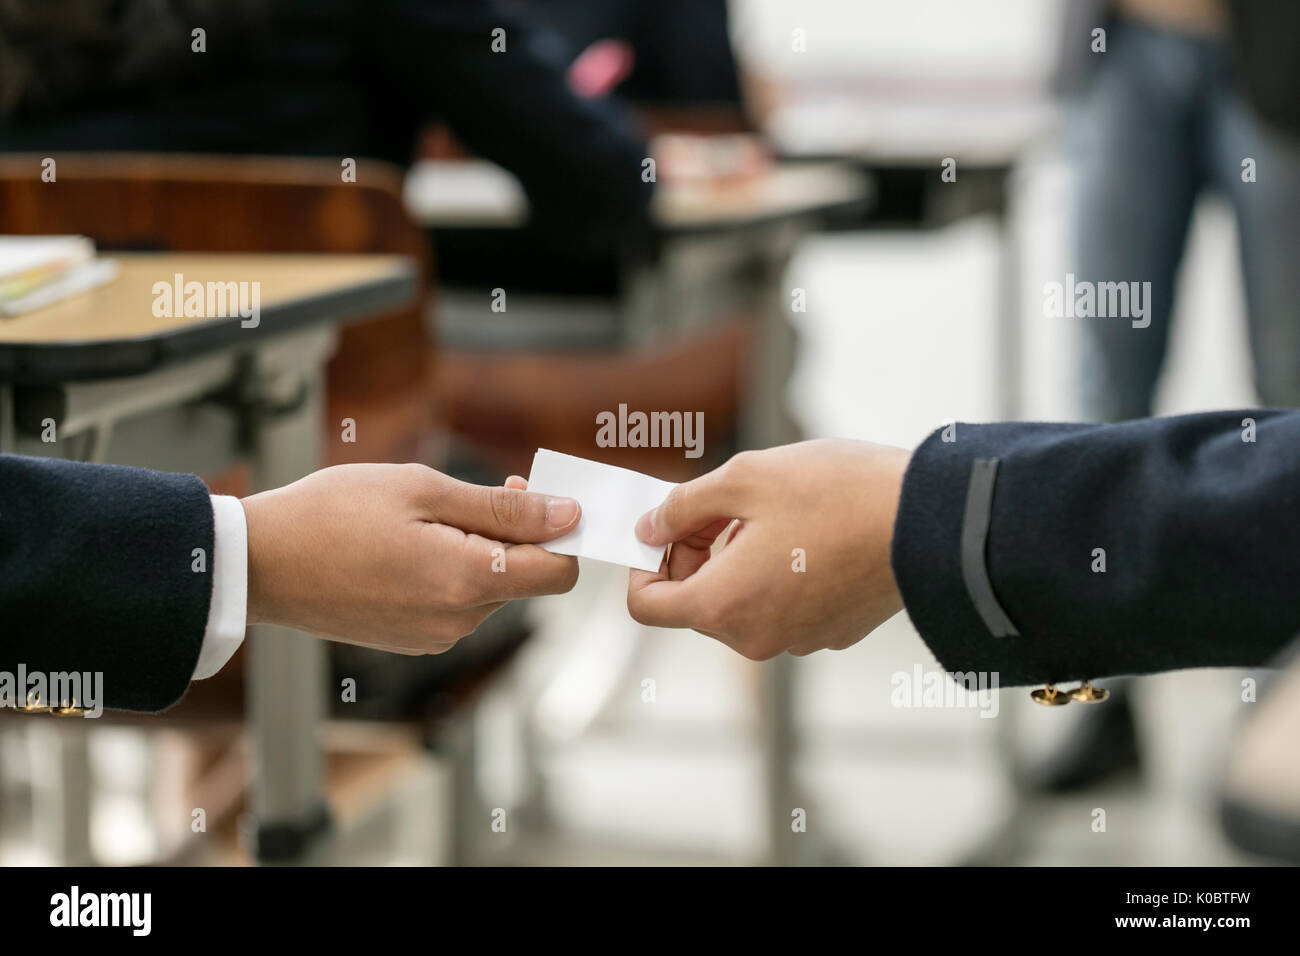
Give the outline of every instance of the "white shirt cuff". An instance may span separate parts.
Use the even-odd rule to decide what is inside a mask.
[[[247,533],[246,518],[240,501],[234,497],[213,495],[211,499],[214,519],[214,539],[212,561],[212,594],[204,637],[192,680],[204,679],[213,676],[227,663],[242,643],[245,635],[247,608]]]

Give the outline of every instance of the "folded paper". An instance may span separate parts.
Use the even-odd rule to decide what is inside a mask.
[[[590,558],[653,572],[659,569],[666,547],[647,545],[635,537],[635,524],[642,514],[658,506],[673,488],[674,484],[641,473],[540,448],[535,455],[528,481],[530,492],[575,498],[581,506],[581,517],[576,529],[541,546],[552,552]]]

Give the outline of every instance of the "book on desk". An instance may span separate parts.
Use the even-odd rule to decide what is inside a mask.
[[[97,258],[94,241],[84,236],[0,236],[0,319],[23,314],[87,291],[112,280],[117,275],[117,264],[114,260]]]

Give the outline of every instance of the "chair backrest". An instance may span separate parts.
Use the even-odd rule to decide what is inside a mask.
[[[105,251],[396,253],[415,258],[422,284],[415,306],[346,328],[329,372],[330,404],[351,401],[368,406],[383,405],[385,396],[419,393],[430,403],[431,339],[424,320],[429,298],[430,250],[423,230],[408,217],[402,205],[400,169],[381,163],[358,160],[354,181],[344,181],[342,165],[332,160],[262,157],[111,153],[55,154],[52,181],[42,177],[44,156],[24,154],[0,155],[0,234],[80,234],[90,236]]]

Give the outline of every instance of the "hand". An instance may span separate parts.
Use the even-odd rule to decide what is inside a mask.
[[[350,464],[322,469],[290,485],[244,499],[249,553],[248,623],[276,623],[354,644],[412,655],[445,652],[509,599],[570,591],[579,575],[576,558],[552,554],[533,544],[557,537],[575,526],[581,513],[577,501],[528,493],[523,478],[512,477],[504,488],[465,484],[419,464]]]
[[[628,610],[640,623],[664,627],[689,627],[725,643],[750,659],[766,660],[786,651],[801,656],[823,648],[842,649],[851,645],[903,608],[890,563],[890,547],[902,480],[911,453],[899,448],[845,440],[819,440],[740,454],[709,474],[677,486],[659,507],[641,518],[635,531],[644,542],[673,545],[658,573],[630,571]],[[730,529],[717,549],[714,540]]]
[[[636,60],[634,48],[624,40],[607,38],[593,42],[577,56],[568,68],[567,77],[571,89],[579,96],[586,99],[602,97],[610,93],[632,73]]]

